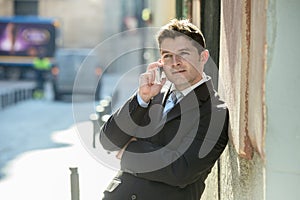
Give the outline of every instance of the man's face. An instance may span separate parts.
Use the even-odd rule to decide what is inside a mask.
[[[161,46],[161,59],[163,66],[164,71],[168,79],[173,82],[178,90],[182,90],[196,83],[202,79],[203,67],[204,63],[201,62],[201,55],[191,41],[182,36],[174,38],[167,38],[162,41]]]

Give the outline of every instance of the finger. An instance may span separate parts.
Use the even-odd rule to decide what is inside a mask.
[[[158,62],[158,67],[163,67],[163,64],[162,59],[159,59]]]
[[[154,84],[156,72],[157,67],[149,70],[148,70],[146,74],[147,74],[148,84]]]
[[[158,68],[156,67],[159,67],[160,63],[158,62],[152,62],[154,63],[150,63],[147,68],[147,72],[148,71]]]
[[[151,72],[147,72],[142,74],[141,73],[140,78],[139,85],[141,86],[150,85],[153,80],[152,81],[153,77],[153,74]]]

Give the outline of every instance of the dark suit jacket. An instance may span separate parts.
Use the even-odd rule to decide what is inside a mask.
[[[167,94],[161,93],[152,99],[148,107],[143,109],[139,104],[135,95],[127,101],[124,106],[114,113],[108,121],[102,128],[100,135],[100,142],[106,150],[113,151],[118,150],[124,146],[131,137],[135,137],[139,140],[130,143],[127,148],[121,160],[121,171],[116,178],[122,182],[116,189],[111,192],[105,191],[105,195],[104,199],[125,200],[129,199],[156,200],[199,200],[205,188],[205,181],[213,166],[225,148],[228,141],[228,110],[213,88],[212,82],[210,80],[199,86],[181,100],[167,115],[166,119],[161,118],[163,103],[167,97]]]

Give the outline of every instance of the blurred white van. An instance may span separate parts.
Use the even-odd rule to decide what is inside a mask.
[[[80,94],[95,95],[95,100],[100,100],[100,90],[101,86],[100,82],[100,78],[102,74],[102,69],[100,63],[99,55],[97,55],[90,49],[60,49],[56,52],[55,61],[55,65],[52,69],[52,79],[54,95],[54,100],[61,100],[64,95],[76,94]]]

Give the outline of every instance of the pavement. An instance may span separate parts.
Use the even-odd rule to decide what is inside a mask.
[[[68,144],[63,147],[31,151],[20,155],[6,166],[5,171],[7,175],[4,179],[0,180],[0,200],[15,200],[19,199],[32,200],[71,200],[70,167],[77,167],[79,176],[79,187],[80,199],[87,200],[98,200],[102,198],[102,194],[112,178],[116,175],[117,171],[102,164],[91,154],[82,142],[78,133],[78,127],[81,126],[90,131],[92,130],[92,126],[91,122],[82,122],[79,124],[74,125],[68,129],[52,133],[52,140],[58,143]]]
[[[0,200],[16,200],[20,199],[29,200],[72,200],[71,195],[71,183],[70,178],[71,172],[69,168],[78,168],[79,180],[79,191],[81,200],[98,200],[102,199],[103,192],[113,178],[117,173],[117,164],[119,161],[115,159],[115,154],[105,155],[104,162],[108,163],[113,163],[114,169],[99,161],[99,152],[102,151],[102,155],[106,154],[99,143],[96,144],[96,149],[92,147],[92,136],[93,127],[91,121],[83,121],[78,117],[75,124],[64,130],[55,131],[51,134],[51,138],[56,144],[63,144],[56,147],[50,146],[50,147],[31,150],[17,155],[17,157],[5,164],[4,172],[5,176],[0,181]],[[122,76],[119,75],[115,77],[111,75],[104,78],[104,87],[102,92],[104,96],[114,94],[112,109],[117,108],[133,93],[137,85],[137,74],[141,71],[138,68]],[[77,112],[86,119],[92,112],[89,106],[78,104],[73,111],[73,117],[77,117]],[[53,122],[59,124],[61,123],[57,120],[65,121],[56,115],[58,113],[65,113],[62,116],[69,114],[69,110],[65,110],[61,111],[61,108],[57,108],[62,112],[54,112],[56,120],[49,122],[44,125],[51,127]],[[19,139],[19,145],[25,145],[23,140]],[[38,138],[28,137],[27,140],[35,140]],[[48,99],[52,99],[50,92],[49,95],[44,98]],[[29,131],[37,132],[41,130],[40,128]],[[38,105],[34,105],[33,109],[39,109]],[[30,113],[29,116],[25,115],[31,120]],[[25,124],[24,120],[19,122]],[[17,125],[13,128],[19,129]],[[44,144],[39,145],[44,147]]]

